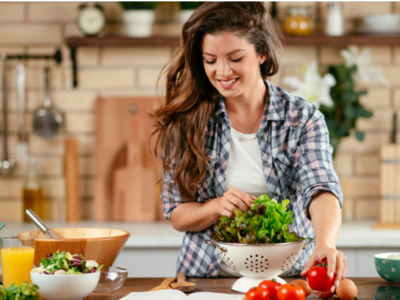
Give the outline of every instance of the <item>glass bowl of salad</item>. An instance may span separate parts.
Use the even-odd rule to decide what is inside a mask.
[[[97,286],[93,292],[99,293],[103,293],[110,292],[117,290],[124,285],[127,278],[128,272],[125,268],[114,266],[103,266],[100,271],[100,278]]]
[[[57,251],[42,259],[39,267],[32,269],[31,274],[31,279],[33,283],[39,286],[39,293],[44,297],[50,300],[76,300],[84,298],[93,292],[99,282],[101,266],[100,267],[96,261],[85,259],[82,254],[72,254],[68,252],[61,252]]]

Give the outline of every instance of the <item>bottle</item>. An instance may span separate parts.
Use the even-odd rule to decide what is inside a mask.
[[[23,214],[23,222],[30,222],[30,219],[26,216],[25,211],[27,209],[32,209],[41,219],[46,220],[47,215],[46,210],[45,200],[43,196],[43,192],[39,180],[39,173],[37,160],[33,157],[29,157],[26,164],[26,169],[23,188],[22,190]]]
[[[311,7],[291,6],[286,9],[286,13],[284,22],[283,26],[284,30],[287,35],[300,36],[306,36],[310,35],[313,31],[313,16]]]
[[[344,21],[342,13],[342,6],[340,2],[331,2],[333,3],[329,3],[328,8],[325,31],[326,35],[331,36],[340,36],[344,34]]]

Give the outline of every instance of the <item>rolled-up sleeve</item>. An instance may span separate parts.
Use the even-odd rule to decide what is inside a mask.
[[[167,171],[164,173],[163,182],[163,186],[161,195],[163,207],[163,215],[166,220],[170,220],[173,211],[179,204],[183,202],[183,198],[179,190],[178,184],[174,184],[174,180],[171,171]]]
[[[329,141],[329,132],[326,125],[323,114],[316,110],[306,124],[303,130],[303,136],[301,140],[302,155],[301,155],[299,168],[300,170],[301,194],[304,202],[304,210],[306,215],[310,220],[309,210],[309,206],[314,195],[322,191],[328,191],[334,194],[340,202],[340,206],[342,207],[343,199],[342,189],[340,185],[338,177],[334,170],[332,162],[332,147]]]

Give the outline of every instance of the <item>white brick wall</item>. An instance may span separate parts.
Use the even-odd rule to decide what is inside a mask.
[[[0,52],[37,54],[42,53],[52,54],[60,46],[63,53],[63,61],[60,67],[51,61],[51,96],[56,107],[65,113],[66,121],[64,131],[52,140],[44,140],[33,134],[29,127],[30,154],[37,156],[41,169],[41,178],[52,219],[63,220],[64,216],[63,142],[65,137],[74,137],[79,140],[80,160],[80,186],[84,218],[93,218],[94,153],[95,123],[94,109],[95,99],[99,96],[155,96],[155,82],[161,69],[174,53],[174,47],[86,47],[78,48],[77,56],[79,64],[79,85],[77,89],[72,88],[71,64],[69,50],[64,41],[66,37],[80,34],[75,22],[78,2],[9,2],[0,4]],[[375,113],[372,119],[358,121],[359,128],[366,131],[365,141],[360,143],[352,136],[342,141],[335,163],[344,189],[347,210],[351,206],[353,216],[357,219],[379,218],[379,149],[381,144],[389,141],[391,117],[393,112],[400,109],[400,47],[391,47],[383,45],[370,45],[372,62],[380,67],[393,86],[387,88],[381,84],[368,85],[368,95],[362,97],[361,102]],[[283,77],[290,75],[301,76],[304,65],[317,58],[322,66],[343,61],[339,54],[340,47],[287,47],[283,54],[280,72],[271,80],[278,85]],[[0,221],[21,220],[21,208],[22,169],[20,165],[9,179],[0,177]],[[43,60],[27,61],[27,121],[31,121],[34,110],[42,104],[44,96],[44,83],[43,68],[47,62]],[[351,30],[362,16],[369,13],[400,11],[400,5],[387,2],[343,2],[343,9],[347,30]],[[156,20],[152,30],[154,34],[179,36],[180,28],[177,3],[162,3],[156,10]],[[16,145],[16,120],[15,61],[9,63],[8,80],[9,120],[11,157],[15,157]],[[102,2],[109,25],[109,30],[121,27],[122,10],[118,3]],[[300,5],[309,5],[321,11],[321,23],[325,19],[327,3],[304,2]],[[285,8],[299,2],[278,2],[280,20],[284,16]]]

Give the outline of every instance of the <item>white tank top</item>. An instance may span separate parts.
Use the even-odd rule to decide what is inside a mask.
[[[237,131],[231,127],[231,147],[227,169],[225,191],[232,187],[235,187],[251,195],[257,196],[264,194],[269,194],[265,178],[264,176],[261,155],[256,135],[256,133],[252,134],[245,134]]]

